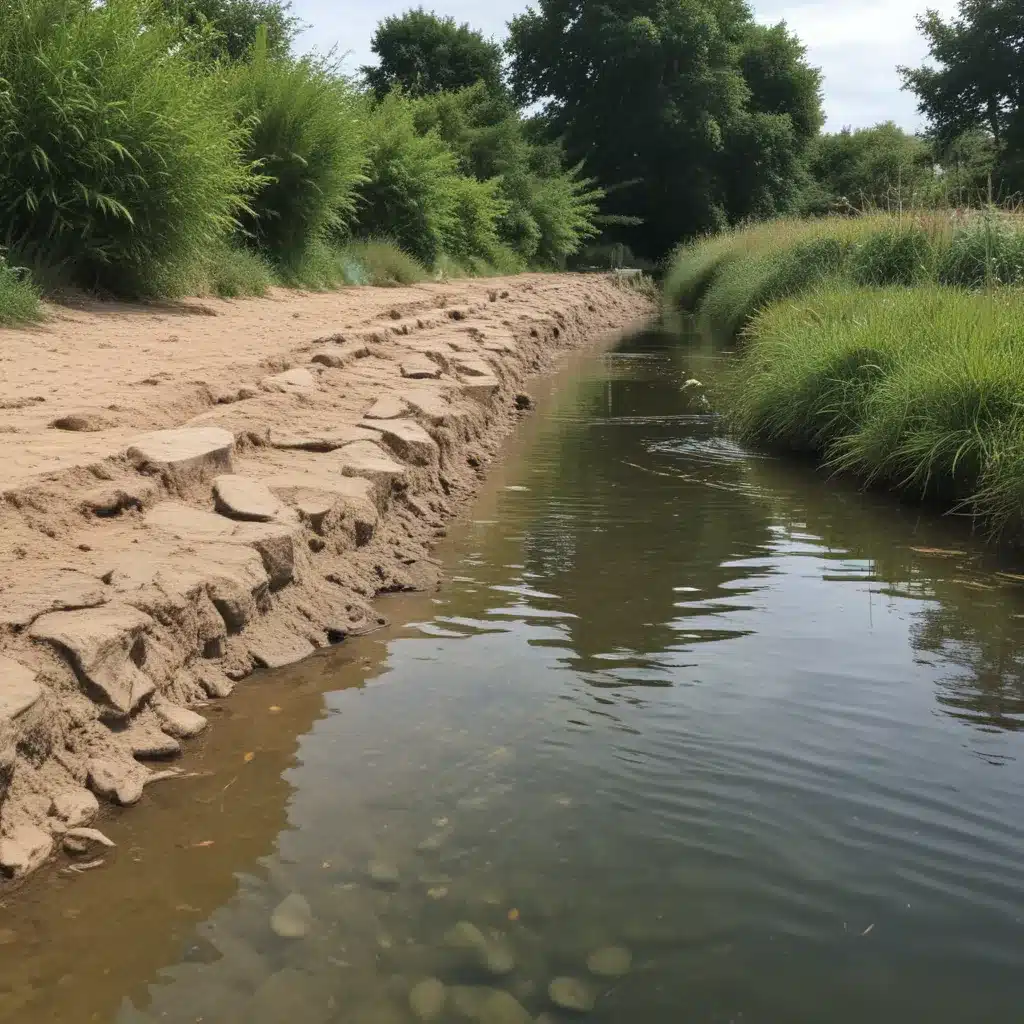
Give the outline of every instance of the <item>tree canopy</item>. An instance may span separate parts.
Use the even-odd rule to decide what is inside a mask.
[[[928,41],[930,64],[915,68],[900,68],[905,86],[918,96],[920,111],[928,117],[934,136],[946,147],[966,133],[982,130],[990,135],[997,152],[1003,187],[1024,188],[1024,7],[1019,0],[960,0],[958,16],[946,22],[932,9],[918,19],[919,26]]]
[[[502,66],[502,48],[465,24],[459,25],[450,17],[441,17],[420,7],[383,20],[378,26],[371,44],[372,51],[379,59],[379,66],[361,69],[367,83],[380,99],[396,87],[413,97],[462,89],[482,82],[489,92],[498,93],[503,89]]]
[[[266,51],[272,59],[286,56],[300,27],[299,19],[292,14],[291,0],[162,0],[164,11],[181,24],[187,34],[207,32],[205,39],[208,57],[237,61],[245,59],[254,46],[259,28],[266,26]]]
[[[802,152],[822,123],[819,72],[807,64],[802,44],[782,25],[766,28],[756,25],[744,0],[610,0],[598,5],[572,0],[540,0],[537,6],[511,21],[508,45],[513,91],[522,104],[542,102],[550,129],[564,140],[570,161],[585,161],[586,171],[611,191],[605,212],[643,219],[640,226],[620,228],[624,239],[644,255],[660,256],[681,239],[751,216],[765,216],[788,209],[799,191]]]

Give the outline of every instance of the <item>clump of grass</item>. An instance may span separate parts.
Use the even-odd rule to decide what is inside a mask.
[[[364,241],[352,242],[344,250],[345,257],[350,261],[350,276],[361,276],[362,280],[349,280],[348,283],[360,283],[386,287],[416,284],[427,280],[429,275],[425,267],[414,257],[390,240],[377,238]]]
[[[187,264],[234,229],[236,219],[254,188],[254,174],[241,158],[249,127],[235,123],[226,93],[187,56],[170,26],[140,0],[110,0],[101,6],[74,0],[6,0],[0,22],[0,195],[5,242],[21,261],[57,268],[69,284],[127,295],[154,294],[170,268]]]
[[[1019,292],[1008,290],[973,293],[930,285],[924,287],[875,289],[829,286],[762,311],[751,324],[729,388],[734,420],[742,435],[787,448],[815,453],[828,465],[919,498],[933,499],[971,513],[999,531],[1024,528],[1024,353],[1018,341],[1024,334],[1024,306]]]
[[[970,288],[1024,283],[1024,232],[1014,219],[989,214],[971,219],[953,234],[949,245],[941,255],[937,270],[938,281],[946,284]]]
[[[4,253],[0,250],[0,325],[7,325],[28,322],[39,319],[40,313],[38,293],[26,274],[20,268],[12,267],[6,260]]]

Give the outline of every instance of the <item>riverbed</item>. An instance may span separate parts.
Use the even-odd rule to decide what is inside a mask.
[[[478,499],[440,551],[447,579],[436,593],[396,597],[381,606],[396,625],[282,672],[253,677],[219,708],[208,737],[149,803],[98,823],[119,846],[103,867],[83,874],[37,877],[10,900],[0,924],[0,1019],[13,1021],[403,1023],[436,1006],[438,1021],[753,1022],[1004,1022],[1020,1017],[1024,969],[1024,576],[965,526],[858,491],[811,468],[738,447],[713,412],[714,382],[725,356],[704,339],[653,332],[577,360],[547,388]]]

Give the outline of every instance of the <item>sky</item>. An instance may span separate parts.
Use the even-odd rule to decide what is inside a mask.
[[[758,20],[770,24],[784,19],[808,47],[809,60],[824,72],[824,105],[828,131],[869,126],[888,119],[911,131],[923,126],[913,95],[901,91],[896,65],[919,65],[927,54],[914,18],[929,7],[948,17],[956,11],[957,0],[781,0],[758,0],[752,4]],[[351,71],[373,60],[368,46],[378,20],[419,5],[420,0],[293,0],[295,13],[311,27],[298,39],[298,50],[336,50],[349,55],[346,64]],[[529,0],[422,0],[424,8],[463,21],[497,39],[504,38],[507,21],[527,8]]]

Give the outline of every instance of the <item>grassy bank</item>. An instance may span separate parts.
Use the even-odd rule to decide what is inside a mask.
[[[849,473],[868,483],[975,517],[993,532],[1016,538],[1024,531],[1024,287],[1024,228],[1016,218],[992,213],[965,220],[943,215],[899,219],[887,216],[763,225],[706,240],[681,251],[666,285],[667,302],[695,313],[706,327],[741,341],[723,393],[727,412],[741,436],[775,448],[809,454],[831,470]]]
[[[319,288],[559,267],[595,232],[598,192],[553,149],[534,143],[522,114],[508,103],[482,103],[480,87],[414,99],[397,90],[381,99],[348,77],[332,58],[295,57],[269,44],[265,27],[256,29],[252,45],[232,56],[218,24],[186,24],[164,5],[138,0],[86,4],[78,0],[0,0],[0,248],[0,323],[30,319],[38,313],[38,295],[72,289],[131,298],[172,297],[190,294],[259,295],[272,285]]]
[[[695,314],[707,328],[722,336],[736,336],[761,308],[828,283],[852,287],[937,284],[971,289],[1024,282],[1024,218],[993,211],[960,216],[945,212],[925,212],[899,216],[882,213],[858,217],[775,221],[731,231],[683,247],[676,253],[665,282],[665,301],[671,308]]]

